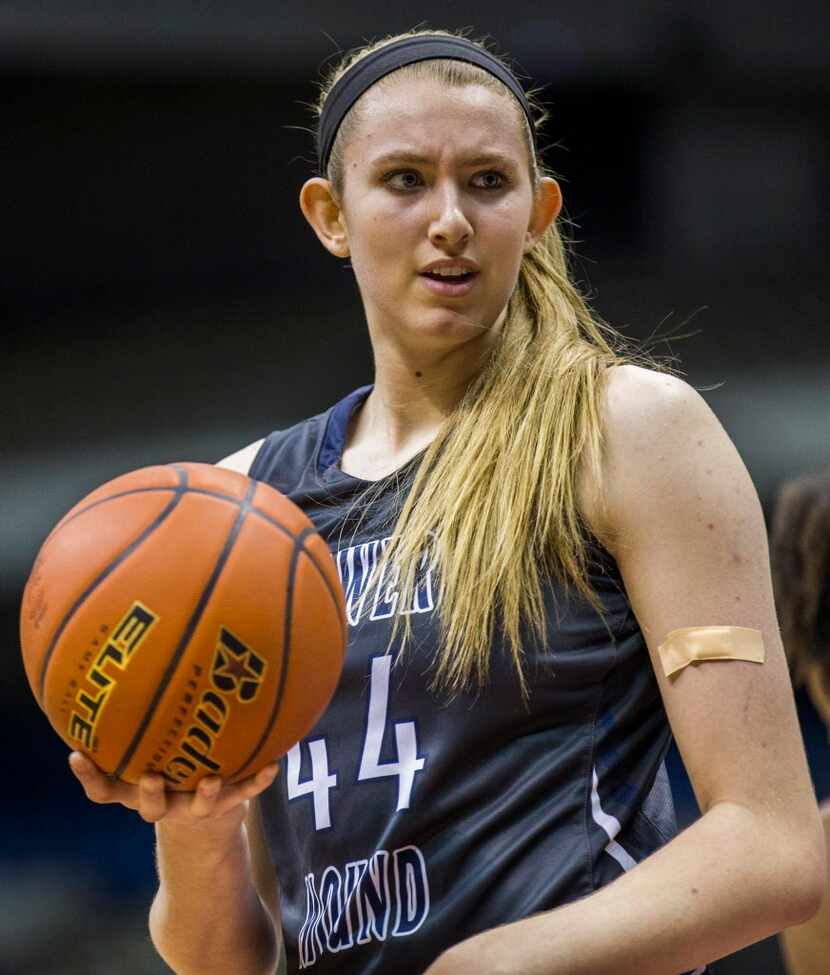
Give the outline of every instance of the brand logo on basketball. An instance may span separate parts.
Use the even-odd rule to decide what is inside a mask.
[[[68,732],[70,737],[88,748],[95,748],[94,735],[102,713],[113,688],[117,685],[119,673],[125,670],[135,652],[144,641],[149,631],[158,620],[158,616],[137,600],[120,621],[84,676],[86,686],[79,687],[75,699],[76,706],[70,715]]]
[[[234,698],[244,705],[256,699],[266,668],[266,662],[223,625],[220,630],[211,668],[210,680],[212,687],[203,691],[196,707],[193,721],[182,740],[177,753],[167,763],[162,775],[170,781],[181,784],[202,768],[209,774],[220,774],[221,767],[210,754],[226,726],[231,702]]]
[[[240,702],[245,703],[252,701],[256,696],[260,688],[265,667],[264,660],[246,646],[224,627],[222,627],[211,670],[211,681],[218,690],[227,693],[234,693]]]

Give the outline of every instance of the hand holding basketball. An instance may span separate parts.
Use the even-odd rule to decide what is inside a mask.
[[[193,794],[168,790],[163,776],[156,773],[144,773],[136,786],[112,780],[101,772],[90,759],[78,752],[72,752],[69,758],[70,767],[82,785],[89,801],[101,804],[117,803],[137,812],[146,822],[155,823],[162,820],[186,826],[205,827],[222,826],[234,831],[245,818],[249,801],[261,793],[273,782],[278,770],[278,765],[275,761],[254,775],[235,785],[226,785],[216,776],[202,778]]]

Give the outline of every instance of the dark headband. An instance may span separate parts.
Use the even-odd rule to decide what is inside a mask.
[[[420,61],[434,59],[449,59],[460,60],[475,64],[501,80],[512,92],[520,103],[528,120],[532,139],[535,147],[535,132],[530,107],[523,90],[514,76],[504,64],[484,49],[463,38],[438,35],[418,35],[394,42],[359,60],[335,83],[326,100],[319,123],[317,139],[319,174],[325,176],[330,153],[339,127],[348,111],[363,93],[384,76],[403,66]]]

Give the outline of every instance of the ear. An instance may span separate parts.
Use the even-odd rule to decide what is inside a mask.
[[[346,225],[342,209],[337,200],[330,182],[320,177],[315,177],[306,181],[301,190],[299,200],[301,210],[318,237],[329,252],[338,257],[348,257],[350,252]]]
[[[561,212],[562,204],[562,195],[560,187],[557,181],[550,177],[542,177],[534,196],[533,206],[527,232],[524,253],[530,251]]]

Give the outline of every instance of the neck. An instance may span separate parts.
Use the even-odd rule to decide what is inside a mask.
[[[380,477],[396,469],[429,445],[445,420],[462,399],[470,383],[479,374],[500,331],[495,327],[484,336],[448,350],[407,349],[398,344],[374,342],[375,378],[374,388],[362,407],[352,416],[342,460],[343,470],[362,476]]]
[[[479,374],[491,352],[494,340],[498,338],[499,330],[494,328],[482,336],[449,349],[439,350],[408,349],[396,344],[375,344],[375,387],[366,404],[375,421],[386,432],[388,449],[403,447],[407,440],[429,432],[434,433],[463,397],[471,381]]]

